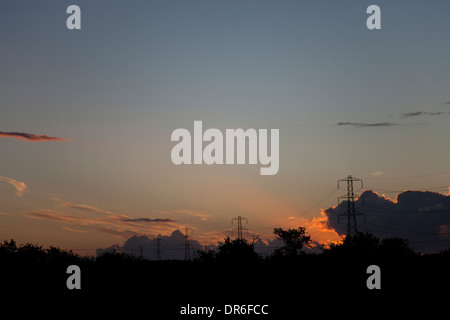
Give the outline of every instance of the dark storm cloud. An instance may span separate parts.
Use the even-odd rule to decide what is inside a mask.
[[[357,122],[340,122],[336,125],[341,126],[345,126],[364,127],[379,127],[394,126],[398,125],[395,123],[387,122],[371,123],[367,123],[361,122],[363,123]]]
[[[379,238],[398,237],[408,239],[412,248],[423,253],[434,252],[450,247],[450,202],[450,197],[436,192],[408,191],[398,194],[396,202],[367,189],[355,203],[357,212],[365,214],[365,220],[363,216],[358,216],[358,230],[362,232],[370,232]],[[341,235],[346,234],[346,222],[347,202],[345,201],[338,206],[326,209],[324,213],[328,216],[327,227],[333,228]]]

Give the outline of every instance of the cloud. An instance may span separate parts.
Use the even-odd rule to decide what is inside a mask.
[[[374,176],[378,176],[386,174],[385,173],[379,170],[373,172],[371,172],[370,175]]]
[[[122,219],[122,221],[131,222],[137,222],[152,223],[156,223],[163,222],[161,223],[170,222],[175,222],[177,221],[169,218],[160,219],[162,218],[151,219],[149,218],[129,218],[127,219]]]
[[[113,248],[118,251],[138,256],[142,253],[143,258],[150,260],[156,260],[158,243],[159,241],[160,252],[162,260],[185,260],[185,236],[179,229],[172,231],[170,235],[163,235],[158,239],[157,235],[152,236],[144,235],[133,235],[124,242],[123,246],[113,245],[107,248],[100,248],[96,250],[96,254],[99,255],[105,252],[111,252]],[[189,248],[190,258],[193,259],[197,253],[197,251],[202,249],[202,245],[197,240],[190,238],[189,241]]]
[[[25,183],[11,178],[0,176],[0,181],[4,181],[10,183],[16,190],[16,194],[18,197],[22,197],[25,192],[27,188],[27,186]]]
[[[67,231],[82,233],[86,233],[87,232],[86,230],[82,230],[71,228],[67,226],[64,226],[61,228]]]
[[[20,132],[6,132],[0,131],[0,138],[2,137],[9,138],[13,138],[18,139],[24,141],[36,142],[39,141],[65,141],[67,140],[62,138],[56,137],[54,137],[46,135],[37,135],[28,133]]]
[[[83,204],[77,204],[71,203],[56,197],[52,199],[62,207],[69,208],[77,210],[85,211],[93,213],[97,213],[111,216],[112,219],[119,220],[124,222],[145,223],[161,223],[176,222],[176,220],[168,218],[156,218],[154,219],[142,217],[136,218],[132,218],[126,215],[114,213],[110,211],[99,208],[95,206]]]
[[[358,127],[382,127],[391,126],[395,126],[398,124],[389,122],[370,123],[365,123],[347,122],[340,122],[336,125],[341,126],[345,126],[343,125]]]
[[[171,232],[181,227],[176,220],[168,218],[163,218],[131,217],[127,215],[114,213],[94,206],[83,204],[74,204],[63,200],[59,198],[52,198],[63,210],[59,210],[40,209],[24,213],[25,216],[29,218],[47,220],[63,223],[66,230],[71,231],[78,230],[77,228],[81,226],[90,230],[100,232],[111,234],[118,237],[126,238],[138,234],[146,234],[166,232]],[[72,209],[68,213],[66,209]]]
[[[203,211],[187,209],[176,209],[178,210],[162,211],[159,212],[170,214],[180,215],[178,214],[192,216],[198,218],[203,221],[206,221],[212,218],[214,216],[211,214],[207,213]]]
[[[408,239],[412,248],[424,253],[436,252],[449,247],[450,233],[446,232],[450,227],[450,196],[434,192],[408,191],[399,194],[395,200],[391,200],[383,195],[379,195],[371,190],[367,190],[355,202],[356,212],[365,214],[365,219],[357,216],[358,230],[362,232],[370,232],[379,238],[398,237]],[[323,211],[325,218],[322,222],[326,228],[333,229],[341,235],[346,234],[346,222],[347,202],[343,201],[339,206],[329,208]]]
[[[83,204],[74,204],[55,197],[55,198],[51,199],[53,200],[63,207],[86,211],[96,213],[109,214],[113,214],[112,212],[104,210],[94,206]]]
[[[46,209],[40,209],[25,213],[25,216],[32,218],[44,219],[49,220],[57,221],[69,224],[80,225],[86,226],[100,224],[110,224],[110,222],[104,219],[100,218],[85,217],[76,215],[73,215],[58,211]]]
[[[419,112],[414,112],[402,113],[400,116],[400,118],[408,118],[422,116],[427,115],[431,116],[447,114],[446,112],[429,112],[417,111]]]
[[[388,122],[377,122],[373,123],[363,122],[351,122],[345,121],[347,122],[338,122],[337,125],[340,126],[366,127],[382,127],[395,126],[399,125],[398,123]],[[423,116],[436,116],[443,115],[447,117],[450,113],[450,112],[445,112],[443,111],[439,112],[417,111],[415,112],[409,112],[403,113],[398,116],[401,119],[411,118],[415,118]],[[396,116],[393,114],[391,114],[387,116]],[[446,102],[446,104],[450,104],[450,102]],[[427,124],[425,123],[417,123],[420,124]]]

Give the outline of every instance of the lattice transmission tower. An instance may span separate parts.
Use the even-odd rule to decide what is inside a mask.
[[[248,219],[244,217],[238,216],[237,218],[233,218],[232,220],[232,224],[234,224],[234,221],[237,220],[237,229],[232,229],[234,230],[232,231],[237,230],[239,240],[243,240],[243,230],[246,230],[248,233],[248,229],[243,227],[242,222],[242,220],[245,220],[247,225],[248,223]]]
[[[352,236],[358,233],[357,221],[356,216],[364,215],[364,214],[356,212],[355,205],[355,198],[359,197],[354,193],[353,182],[360,182],[361,188],[363,188],[363,180],[355,178],[350,175],[346,178],[340,179],[337,182],[339,189],[341,183],[346,181],[347,187],[347,195],[338,198],[338,205],[341,199],[345,199],[347,202],[347,213],[339,214],[338,219],[338,223],[340,222],[339,219],[340,216],[347,216],[347,236]]]

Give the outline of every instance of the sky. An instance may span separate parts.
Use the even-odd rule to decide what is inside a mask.
[[[326,221],[325,210],[336,206],[338,197],[345,194],[345,189],[336,189],[336,181],[349,175],[363,179],[364,185],[358,192],[368,189],[393,200],[405,190],[428,190],[447,195],[450,176],[448,138],[450,131],[450,53],[448,1],[256,1],[252,0],[204,1],[46,1],[1,1],[0,6],[0,191],[0,239],[14,238],[20,243],[30,242],[95,253],[96,248],[109,247],[135,236],[169,236],[176,230],[192,229],[192,238],[202,244],[216,243],[232,232],[232,219],[241,216],[248,219],[249,238],[256,234],[270,242],[274,227],[307,226],[313,238],[322,243],[339,240],[343,228]],[[175,143],[169,139],[176,128],[193,129],[194,120],[202,120],[204,128],[231,129],[241,128],[280,129],[280,168],[276,175],[260,176],[259,165],[173,165],[170,155]],[[381,30],[366,29],[367,7],[373,3],[381,7]],[[66,8],[74,3],[81,8],[81,30],[68,30]],[[450,222],[446,217],[436,228],[443,231]]]

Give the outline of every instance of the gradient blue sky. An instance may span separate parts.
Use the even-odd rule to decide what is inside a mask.
[[[27,142],[9,138],[1,138],[0,176],[24,182],[28,189],[20,198],[10,184],[0,181],[0,213],[0,237],[73,248],[94,248],[121,241],[133,234],[157,234],[188,225],[196,230],[194,236],[204,242],[223,237],[233,218],[239,215],[248,217],[252,232],[269,235],[274,224],[284,223],[316,203],[335,188],[336,180],[351,174],[364,179],[367,187],[393,190],[422,189],[448,185],[450,152],[448,145],[450,117],[450,26],[448,1],[188,1],[1,1],[0,6],[0,131],[42,134],[64,138],[68,141]],[[175,166],[170,162],[171,132],[177,128],[193,129],[193,120],[203,120],[204,128],[280,128],[280,172],[274,176],[259,176],[259,166]],[[113,216],[113,222],[92,222],[113,214],[149,219],[168,218],[177,221],[170,224],[122,225],[119,217]],[[82,30],[69,31],[66,27],[66,7],[75,3],[81,7]],[[372,4],[380,5],[382,13],[382,29],[371,31],[366,28],[366,8]],[[337,193],[303,217],[310,219],[320,214],[320,210],[336,204]],[[83,216],[82,222],[56,220],[58,215]],[[42,218],[42,213],[53,213],[51,220]],[[391,126],[364,126],[386,122]],[[341,121],[360,125],[338,125]],[[292,219],[292,225],[305,222]]]

